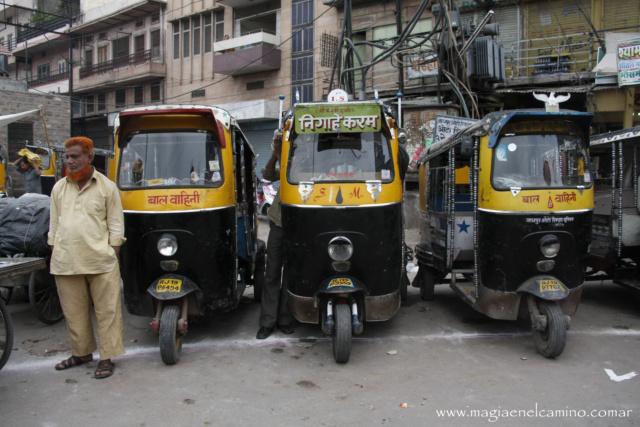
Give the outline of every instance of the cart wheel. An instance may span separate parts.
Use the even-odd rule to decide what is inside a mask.
[[[13,287],[9,287],[5,288],[6,287],[0,287],[0,299],[7,305],[9,304],[13,293]]]
[[[0,370],[5,365],[11,353],[13,344],[13,326],[10,315],[3,301],[0,298]]]
[[[334,358],[337,363],[344,363],[348,362],[351,353],[352,335],[352,331],[351,312],[350,307],[346,304],[335,304],[335,330],[333,336],[333,350]]]
[[[554,358],[560,355],[565,347],[568,327],[567,320],[558,303],[553,301],[544,301],[538,300],[537,303],[540,314],[546,317],[547,321],[546,329],[543,331],[534,330],[533,333],[536,348],[539,353],[548,358]]]
[[[30,276],[28,292],[29,294],[29,302],[37,317],[40,321],[46,324],[55,324],[63,318],[63,314],[58,295],[54,277],[45,270],[34,271]]]
[[[259,302],[261,301],[263,287],[264,285],[266,265],[266,246],[264,242],[258,239],[257,246],[257,250],[255,260],[255,264],[253,276],[253,283],[254,301]]]
[[[161,357],[164,363],[168,365],[175,365],[179,360],[182,347],[182,337],[177,330],[177,326],[180,314],[180,307],[177,305],[166,305],[162,311],[160,322],[159,337],[159,342]]]
[[[425,266],[420,266],[418,273],[420,276],[420,295],[422,300],[429,301],[433,300],[435,296],[434,294],[434,290],[436,278],[433,270]]]

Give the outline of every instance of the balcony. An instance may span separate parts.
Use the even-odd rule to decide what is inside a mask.
[[[237,76],[281,69],[281,50],[277,47],[279,44],[279,36],[262,31],[254,33],[245,35],[231,39],[218,42],[214,45],[214,72],[226,75]]]
[[[152,57],[151,50],[147,50],[126,56],[118,57],[108,61],[80,68],[78,72],[78,80],[76,81],[74,89],[77,91],[89,90],[99,87],[106,87],[112,85],[118,85],[127,82],[131,82],[141,81],[150,78],[163,77],[165,74],[165,65],[160,57],[156,58]]]
[[[49,74],[37,77],[38,78],[29,78],[27,81],[28,88],[30,88],[64,80],[68,80],[69,76],[69,71],[64,72],[55,74]]]

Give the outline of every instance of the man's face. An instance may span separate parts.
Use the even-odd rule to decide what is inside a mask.
[[[29,165],[25,160],[21,160],[19,163],[19,168],[21,171],[25,171],[29,169]]]
[[[83,151],[81,146],[77,145],[74,145],[69,147],[65,148],[65,160],[66,166],[71,172],[75,172],[83,170],[86,167],[91,164],[93,158],[93,154],[88,154]]]

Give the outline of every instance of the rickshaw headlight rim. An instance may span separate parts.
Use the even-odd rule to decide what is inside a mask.
[[[164,256],[172,256],[176,253],[178,249],[178,245],[177,240],[175,236],[171,234],[163,234],[159,239],[157,244],[157,248],[160,254]]]
[[[544,235],[540,240],[539,245],[541,253],[547,258],[553,258],[557,256],[559,252],[560,248],[560,242],[556,235]]]
[[[347,238],[343,236],[338,236],[331,239],[328,245],[328,253],[330,257],[333,261],[342,262],[349,260],[353,254],[353,246],[351,241]]]

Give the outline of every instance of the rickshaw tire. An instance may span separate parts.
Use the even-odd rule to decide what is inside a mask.
[[[59,322],[64,316],[60,302],[54,277],[47,270],[39,270],[31,273],[29,280],[28,291],[29,302],[31,307],[39,320],[44,324],[51,325]]]
[[[430,301],[434,300],[435,296],[434,290],[435,286],[436,277],[434,271],[429,268],[425,266],[421,266],[418,273],[421,276],[420,281],[420,293],[421,299],[426,301]]]
[[[335,361],[342,364],[347,363],[350,357],[352,341],[352,330],[351,311],[348,304],[336,304],[335,309],[335,328],[333,336],[333,352]]]
[[[180,315],[180,306],[176,305],[165,305],[162,311],[160,322],[159,339],[159,344],[162,361],[167,365],[173,365],[179,362],[182,344],[182,339],[179,335],[177,329],[178,320]]]
[[[534,341],[538,352],[546,358],[554,358],[560,355],[563,351],[566,343],[568,326],[567,319],[558,303],[554,301],[545,301],[537,300],[539,312],[547,318],[547,327],[545,331],[533,330]]]
[[[408,298],[408,294],[409,280],[406,274],[403,274],[401,281],[400,288],[400,294],[401,302],[402,306],[407,306]]]
[[[264,286],[266,267],[266,246],[264,242],[259,239],[257,243],[257,248],[255,261],[255,265],[253,275],[253,282],[252,280],[254,296],[254,301],[261,302],[262,292]]]
[[[1,370],[8,360],[13,348],[14,331],[12,322],[11,317],[6,306],[0,298],[0,315],[3,320],[3,324],[5,331],[5,339],[4,348],[0,348],[0,368]]]

